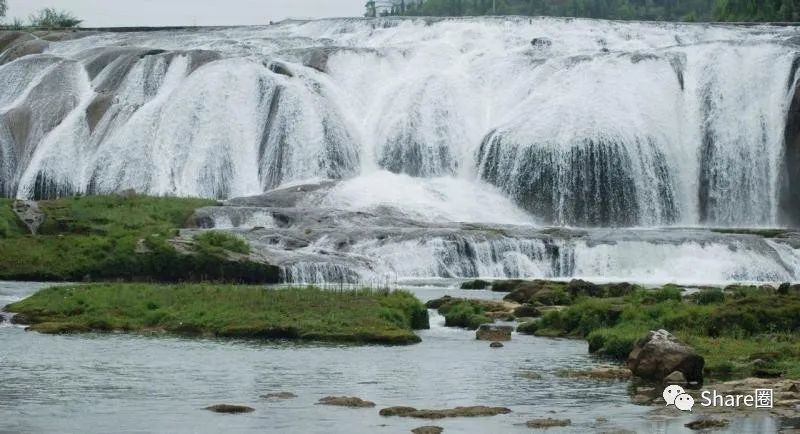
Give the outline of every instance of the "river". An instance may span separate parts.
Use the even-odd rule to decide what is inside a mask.
[[[501,349],[490,349],[487,342],[474,340],[474,332],[443,327],[443,318],[431,310],[431,329],[419,332],[423,343],[399,347],[365,346],[156,337],[117,333],[52,336],[29,332],[5,322],[0,325],[0,433],[151,433],[214,433],[223,431],[242,433],[401,433],[423,425],[440,425],[449,433],[530,433],[524,422],[538,417],[571,418],[572,426],[547,432],[600,432],[624,429],[639,432],[691,432],[683,426],[692,416],[651,416],[651,407],[631,404],[627,382],[577,380],[557,377],[558,370],[587,368],[605,361],[589,354],[584,341],[517,335]],[[434,421],[378,416],[378,408],[405,404],[419,408],[447,408],[470,405],[508,406],[513,413],[494,417],[449,419]],[[733,420],[728,432],[778,433],[779,421],[768,416]],[[353,409],[315,405],[320,398],[330,395],[353,395],[376,402],[375,409]],[[48,284],[35,283],[0,282],[0,306],[25,297]],[[460,292],[454,286],[435,286],[429,283],[409,288],[422,300]],[[246,404],[256,411],[245,415],[218,415],[203,408],[218,403]],[[294,399],[273,402],[259,396],[284,391],[299,395]],[[487,291],[470,291],[470,297],[490,298],[499,296]],[[537,381],[525,377],[530,372],[542,376]]]

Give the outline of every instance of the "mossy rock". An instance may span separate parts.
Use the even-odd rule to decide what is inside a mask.
[[[483,280],[475,280],[471,281],[468,281],[461,284],[460,289],[469,290],[483,290],[489,288],[491,285],[491,283]]]

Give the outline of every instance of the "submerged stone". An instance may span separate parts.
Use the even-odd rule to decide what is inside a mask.
[[[479,417],[492,416],[511,413],[510,409],[503,407],[472,406],[466,407],[457,407],[452,409],[434,410],[418,409],[411,407],[397,406],[399,407],[390,407],[380,410],[379,414],[386,417],[391,416],[407,417],[429,419],[437,419],[457,417]]]
[[[247,406],[241,405],[221,404],[206,407],[205,409],[216,413],[233,414],[237,414],[254,412],[255,409]]]
[[[535,419],[527,421],[526,424],[528,428],[542,429],[554,427],[565,427],[571,425],[571,420],[567,419],[541,418],[543,419]]]
[[[337,396],[329,396],[323,398],[319,400],[318,404],[322,405],[337,406],[347,407],[354,408],[368,408],[375,407],[375,402],[367,401],[357,397]]]

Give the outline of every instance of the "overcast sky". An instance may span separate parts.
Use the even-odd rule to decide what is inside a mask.
[[[263,24],[288,18],[309,18],[359,16],[363,14],[365,0],[8,0],[9,9],[8,17],[26,18],[34,11],[44,7],[53,7],[70,11],[75,15],[84,20],[83,27],[194,25],[236,25]]]

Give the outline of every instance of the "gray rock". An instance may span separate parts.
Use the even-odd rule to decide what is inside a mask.
[[[531,45],[535,47],[536,48],[546,48],[552,46],[552,40],[548,38],[544,37],[538,37],[531,40]]]
[[[298,396],[293,393],[287,392],[279,392],[275,393],[270,393],[263,395],[261,395],[261,398],[272,400],[281,400],[292,399],[297,397]]]
[[[441,434],[444,430],[442,427],[436,426],[423,426],[410,430],[414,434]]]
[[[0,57],[0,65],[5,64],[26,56],[34,54],[41,54],[49,48],[50,43],[40,39],[32,39],[21,42],[14,42]]]
[[[490,348],[502,348],[505,346],[500,342],[493,342],[490,344]]]
[[[476,339],[481,340],[498,342],[501,341],[507,341],[511,340],[511,334],[513,330],[513,327],[504,325],[482,324],[476,332]]]
[[[540,418],[542,419],[536,419],[530,420],[526,422],[527,427],[531,428],[540,429],[544,429],[554,427],[565,427],[571,425],[571,421],[572,420],[568,419]]]
[[[220,404],[207,407],[205,409],[216,413],[233,414],[250,413],[256,410],[248,406],[240,405],[223,404]]]
[[[675,371],[664,378],[663,383],[666,385],[684,385],[688,383],[683,373],[679,371]]]
[[[45,219],[45,214],[40,209],[36,201],[18,200],[14,202],[13,211],[21,222],[27,227],[29,232],[33,235],[37,234],[39,228]]]
[[[698,354],[694,349],[680,342],[666,330],[650,331],[647,336],[637,341],[628,358],[628,366],[636,376],[650,380],[660,382],[675,371],[682,373],[686,381],[702,383],[703,377],[704,358]]]
[[[339,406],[353,408],[367,408],[376,407],[374,402],[364,400],[360,398],[355,397],[339,396],[329,396],[323,398],[319,400],[318,404],[323,405],[335,406]]]

